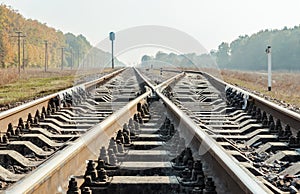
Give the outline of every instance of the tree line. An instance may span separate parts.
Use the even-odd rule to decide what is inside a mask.
[[[164,61],[180,67],[191,67],[195,66],[200,67],[213,67],[217,66],[222,69],[250,70],[254,71],[259,70],[267,70],[267,58],[265,50],[266,50],[267,46],[271,46],[272,50],[272,70],[296,71],[300,71],[300,25],[292,28],[283,27],[283,29],[267,30],[262,30],[250,36],[246,35],[240,36],[230,43],[223,42],[219,45],[217,50],[210,51],[210,53],[198,55],[194,54],[179,54],[158,52],[155,56],[149,56],[147,55],[143,56],[142,61],[152,60],[153,61]]]
[[[18,33],[22,34],[20,40],[21,50],[20,54],[21,58],[21,65],[27,67],[43,67],[45,63],[45,57],[47,53],[48,68],[61,67],[63,58],[63,66],[70,67],[78,66],[79,64],[91,67],[102,65],[110,61],[110,54],[103,51],[92,46],[82,34],[77,36],[71,33],[64,33],[36,20],[28,19],[24,18],[18,11],[1,3],[0,8],[0,67],[3,68],[14,67],[18,66]],[[118,65],[120,61],[115,60]],[[46,43],[47,41],[47,51],[46,53]]]
[[[266,68],[267,60],[265,51],[266,47],[270,45],[272,48],[272,68],[275,70],[286,70],[291,71],[296,70],[300,70],[300,26],[296,26],[292,28],[285,27],[280,30],[263,30],[250,36],[246,35],[245,36],[241,36],[229,44],[224,42],[218,46],[218,50],[213,52],[220,67],[224,68],[235,69],[258,70],[265,70]]]

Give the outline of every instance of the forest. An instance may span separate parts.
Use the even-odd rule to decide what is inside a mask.
[[[77,36],[71,33],[64,33],[38,21],[24,18],[18,11],[1,3],[0,8],[0,68],[18,67],[18,32],[20,35],[20,59],[22,67],[43,67],[45,63],[45,58],[47,52],[48,63],[48,68],[54,68],[61,67],[62,61],[63,57],[63,67],[75,67],[80,64],[93,67],[102,65],[110,60],[110,54],[103,51],[92,46],[82,34]],[[116,59],[116,65],[120,64]],[[46,53],[46,41],[47,43],[47,51]]]
[[[63,57],[63,65],[67,67],[73,67],[80,65],[97,67],[110,62],[110,54],[103,51],[92,46],[83,35],[75,35],[71,33],[64,33],[54,28],[48,26],[36,20],[26,19],[16,10],[1,3],[0,8],[0,68],[18,67],[18,31],[21,36],[20,41],[20,55],[21,65],[27,67],[43,67],[45,63],[45,42],[47,41],[48,68],[61,67]],[[272,47],[272,70],[295,71],[300,71],[300,25],[292,28],[275,29],[271,30],[270,29],[262,30],[254,34],[241,36],[229,43],[223,42],[219,45],[217,50],[212,50],[208,53],[199,55],[192,53],[187,54],[183,53],[168,53],[159,52],[154,56],[150,56],[146,55],[142,58],[142,62],[153,60],[157,62],[163,62],[182,67],[216,67],[224,69],[251,70],[266,70],[267,62],[267,57],[265,51],[268,45]],[[121,65],[120,61],[116,60],[116,66]]]
[[[156,62],[163,61],[181,67],[215,67],[217,66],[222,69],[248,70],[255,71],[262,71],[267,69],[267,56],[265,51],[267,46],[271,46],[272,54],[272,70],[289,71],[300,71],[300,25],[292,28],[285,27],[279,31],[278,29],[272,30],[262,30],[250,36],[246,35],[240,36],[230,43],[223,42],[219,45],[217,50],[213,50],[206,54],[197,55],[193,53],[189,54],[179,54],[158,52],[155,56],[144,55],[142,58],[142,62],[151,60]]]

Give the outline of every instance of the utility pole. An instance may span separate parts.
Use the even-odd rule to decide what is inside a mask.
[[[45,68],[44,66],[45,69],[45,73],[47,71],[48,65],[48,41],[46,40],[44,41],[45,45]]]
[[[110,32],[109,36],[110,34],[110,39],[112,43],[112,69],[114,69],[114,57],[113,50],[114,52],[113,43],[115,39],[115,33],[114,32]]]
[[[79,67],[80,59],[80,53],[78,49],[77,51],[77,69]]]
[[[61,70],[63,70],[64,60],[64,47],[61,47]]]
[[[73,69],[74,63],[74,54],[72,49],[71,51],[71,69]]]
[[[16,33],[18,34],[15,36],[10,36],[13,37],[17,37],[18,39],[18,72],[20,76],[20,74],[21,70],[20,72],[21,66],[21,59],[20,55],[21,51],[21,37],[26,37],[24,34],[23,36],[21,31],[17,31]]]
[[[25,69],[25,44],[26,40],[24,38],[22,44],[23,42],[23,67],[22,65],[24,71]]]
[[[272,79],[271,64],[271,46],[268,46],[266,50],[266,51],[268,58],[268,91],[271,91],[272,83]]]

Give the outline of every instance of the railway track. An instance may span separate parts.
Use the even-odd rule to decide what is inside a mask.
[[[222,149],[228,155],[251,177],[259,182],[263,183],[262,187],[269,193],[298,193],[300,188],[300,183],[299,178],[300,168],[300,134],[299,130],[300,122],[299,115],[284,109],[259,97],[227,84],[216,79],[207,74],[198,72],[191,72],[167,90],[164,94],[175,104],[188,115],[199,127],[213,138]],[[254,192],[258,193],[254,188]]]
[[[96,81],[77,87],[75,91],[52,96],[41,106],[30,109],[32,117],[20,110],[17,116],[12,116],[5,121],[1,139],[1,180],[3,193],[73,193],[220,193],[298,193],[300,188],[299,171],[299,115],[291,113],[240,89],[229,85],[203,72],[191,72],[181,73],[174,71],[163,72],[151,70],[126,69]]]
[[[101,78],[43,98],[2,113],[1,118],[0,159],[1,168],[0,172],[1,188],[5,189],[13,183],[19,180],[42,164],[47,160],[53,158],[57,152],[59,152],[75,141],[93,126],[100,122],[116,111],[129,101],[141,93],[140,87],[132,70],[119,70]],[[122,87],[126,84],[126,87]]]

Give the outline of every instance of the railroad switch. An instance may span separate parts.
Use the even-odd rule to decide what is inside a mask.
[[[91,160],[88,161],[83,183],[80,187],[82,193],[89,192],[98,194],[121,193],[121,194],[130,193],[154,194],[161,193],[176,193],[180,194],[191,193],[216,193],[214,184],[211,178],[205,178],[201,160],[194,158],[191,148],[185,146],[185,139],[181,137],[175,126],[167,116],[161,126],[151,133],[144,133],[144,130],[149,128],[144,128],[145,124],[141,123],[139,117],[143,118],[141,113],[136,113],[121,129],[117,131],[116,138],[111,138],[108,145],[107,152],[105,147],[101,147],[99,157],[97,161],[97,166],[95,169],[95,162]],[[140,109],[144,109],[147,113],[148,106],[141,106]],[[136,134],[130,133],[133,127]],[[156,126],[150,123],[146,126]],[[143,117],[147,117],[146,113]],[[155,118],[152,114],[151,118]]]

